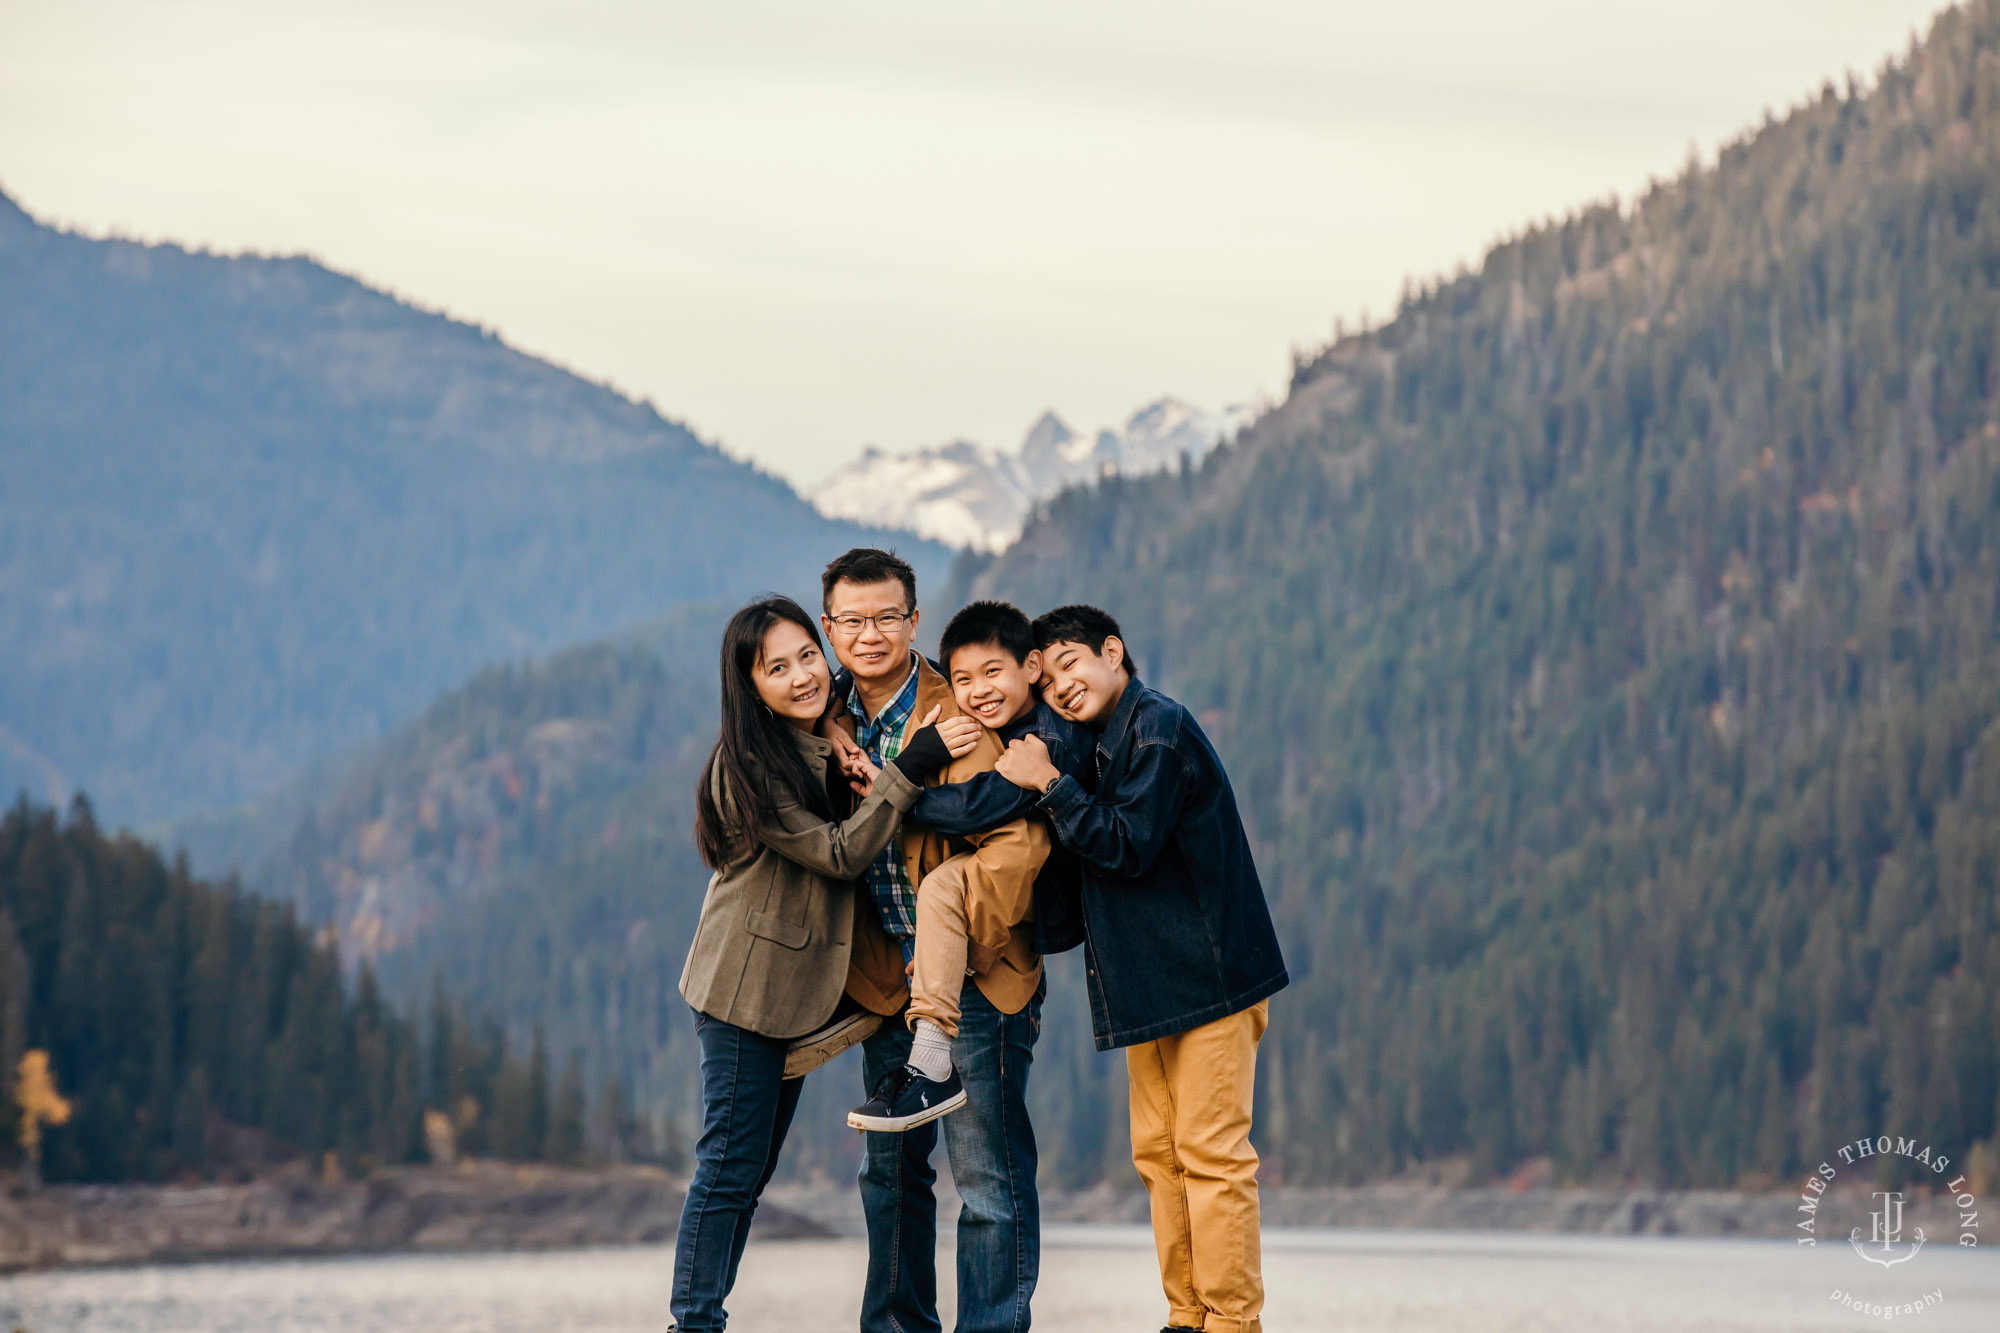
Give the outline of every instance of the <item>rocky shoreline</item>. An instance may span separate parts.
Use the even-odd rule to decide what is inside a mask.
[[[681,1182],[658,1170],[637,1166],[588,1171],[482,1163],[449,1170],[410,1167],[379,1170],[358,1181],[328,1183],[301,1170],[242,1184],[57,1186],[23,1198],[0,1194],[0,1273],[52,1268],[285,1256],[555,1249],[597,1245],[669,1243],[677,1226],[683,1193]],[[826,1234],[821,1228],[779,1206],[758,1210],[758,1235],[776,1238]]]
[[[1562,1188],[1527,1189],[1384,1186],[1345,1189],[1293,1189],[1278,1191],[1265,1216],[1268,1225],[1388,1228],[1399,1227],[1624,1235],[1757,1238],[1796,1241],[1809,1234],[1821,1243],[1845,1244],[1855,1226],[1868,1234],[1873,1203],[1867,1185],[1832,1190],[1819,1199],[1816,1215],[1802,1213],[1800,1192]],[[1957,1233],[1958,1214],[1946,1196],[1911,1192],[1904,1216],[1905,1225],[1925,1227],[1933,1236]],[[1814,1231],[1802,1232],[1799,1223],[1810,1218]]]
[[[1387,1182],[1355,1187],[1264,1187],[1260,1192],[1265,1227],[1458,1230],[1623,1235],[1800,1239],[1798,1192],[1587,1188],[1472,1188],[1420,1183]],[[1144,1191],[1103,1186],[1087,1191],[1042,1191],[1041,1213],[1044,1224],[1148,1224],[1149,1212]],[[774,1185],[769,1200],[832,1234],[861,1235],[863,1230],[858,1198],[853,1187]],[[1869,1189],[1852,1185],[1828,1192],[1819,1202],[1815,1235],[1821,1242],[1844,1243],[1853,1227],[1869,1230]],[[1904,1223],[1940,1235],[1957,1233],[1958,1214],[1945,1196],[1912,1193],[1905,1210]],[[957,1206],[946,1179],[938,1183],[945,1211]]]
[[[683,1196],[682,1181],[656,1169],[636,1166],[584,1171],[481,1163],[448,1170],[411,1167],[377,1170],[364,1180],[330,1183],[300,1170],[242,1184],[58,1186],[24,1198],[0,1193],[0,1273],[54,1268],[310,1255],[543,1250],[605,1245],[672,1244]],[[1261,1194],[1265,1226],[1509,1231],[1582,1234],[1799,1239],[1797,1193],[1548,1188],[1470,1188],[1393,1182],[1361,1187],[1266,1187]],[[757,1236],[767,1239],[862,1235],[858,1190],[849,1181],[773,1185],[757,1215]],[[1149,1215],[1142,1191],[1105,1186],[1087,1191],[1043,1191],[1043,1222],[1145,1225]],[[1871,1201],[1865,1187],[1831,1191],[1821,1203],[1816,1232],[1824,1243],[1843,1243],[1853,1226],[1868,1230]],[[1904,1220],[1939,1237],[1956,1232],[1957,1214],[1944,1197],[1912,1195]],[[942,1211],[948,1220],[958,1206],[947,1177],[939,1181]]]

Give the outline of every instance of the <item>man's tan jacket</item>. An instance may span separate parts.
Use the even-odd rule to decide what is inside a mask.
[[[1049,832],[1036,820],[1023,818],[967,840],[952,839],[906,820],[899,834],[911,883],[920,887],[928,874],[957,852],[971,851],[965,884],[969,923],[968,964],[981,993],[1002,1013],[1017,1013],[1028,1004],[1041,981],[1042,963],[1033,946],[1033,886],[1051,845]],[[879,912],[865,883],[853,894],[856,917],[847,993],[864,1007],[886,1016],[898,1012],[910,997],[901,949],[882,926]],[[946,680],[918,653],[918,693],[906,728],[913,731],[933,706],[941,706],[940,719],[962,716]],[[930,780],[928,786],[958,782],[994,768],[1004,749],[997,736],[983,728],[976,748]],[[852,738],[855,729],[853,715],[843,708],[834,720]]]

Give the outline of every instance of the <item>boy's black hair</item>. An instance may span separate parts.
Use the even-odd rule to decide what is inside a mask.
[[[949,676],[953,654],[961,648],[978,645],[995,644],[1011,655],[1018,662],[1022,662],[1037,647],[1031,622],[1025,613],[1011,603],[990,600],[970,603],[955,614],[945,629],[940,642],[939,660]]]
[[[1032,623],[1035,646],[1044,650],[1059,641],[1081,644],[1101,656],[1106,638],[1117,637],[1127,648],[1121,665],[1129,678],[1135,675],[1132,653],[1116,619],[1100,608],[1081,603],[1056,608],[1036,618]]]
[[[917,605],[916,577],[912,566],[893,552],[874,548],[853,548],[833,560],[825,567],[822,577],[823,610],[830,610],[831,592],[838,583],[845,581],[860,584],[872,584],[894,579],[901,583],[906,593],[907,609],[914,610]]]

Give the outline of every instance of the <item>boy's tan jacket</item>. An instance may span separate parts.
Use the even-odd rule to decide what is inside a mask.
[[[899,833],[912,885],[921,886],[925,877],[955,853],[971,850],[966,877],[966,902],[969,921],[968,964],[981,993],[1002,1013],[1015,1014],[1027,1005],[1041,981],[1042,963],[1033,946],[1033,886],[1051,847],[1049,832],[1039,821],[1023,818],[969,840],[955,840],[906,820]],[[909,991],[900,948],[883,927],[871,894],[863,883],[854,895],[855,925],[846,994],[875,1013],[894,1014],[908,1001]],[[940,718],[963,716],[946,681],[919,653],[917,697],[908,726],[913,727],[935,706],[941,706]],[[1005,749],[993,732],[983,730],[975,749],[946,768],[929,785],[959,782],[993,768]],[[843,708],[834,719],[852,738],[855,719]]]

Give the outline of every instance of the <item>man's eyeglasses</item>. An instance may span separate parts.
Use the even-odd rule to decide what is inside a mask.
[[[854,637],[861,633],[864,626],[872,623],[882,634],[889,635],[899,633],[913,618],[911,614],[902,612],[887,612],[870,616],[849,614],[830,617],[830,624],[845,637]]]

